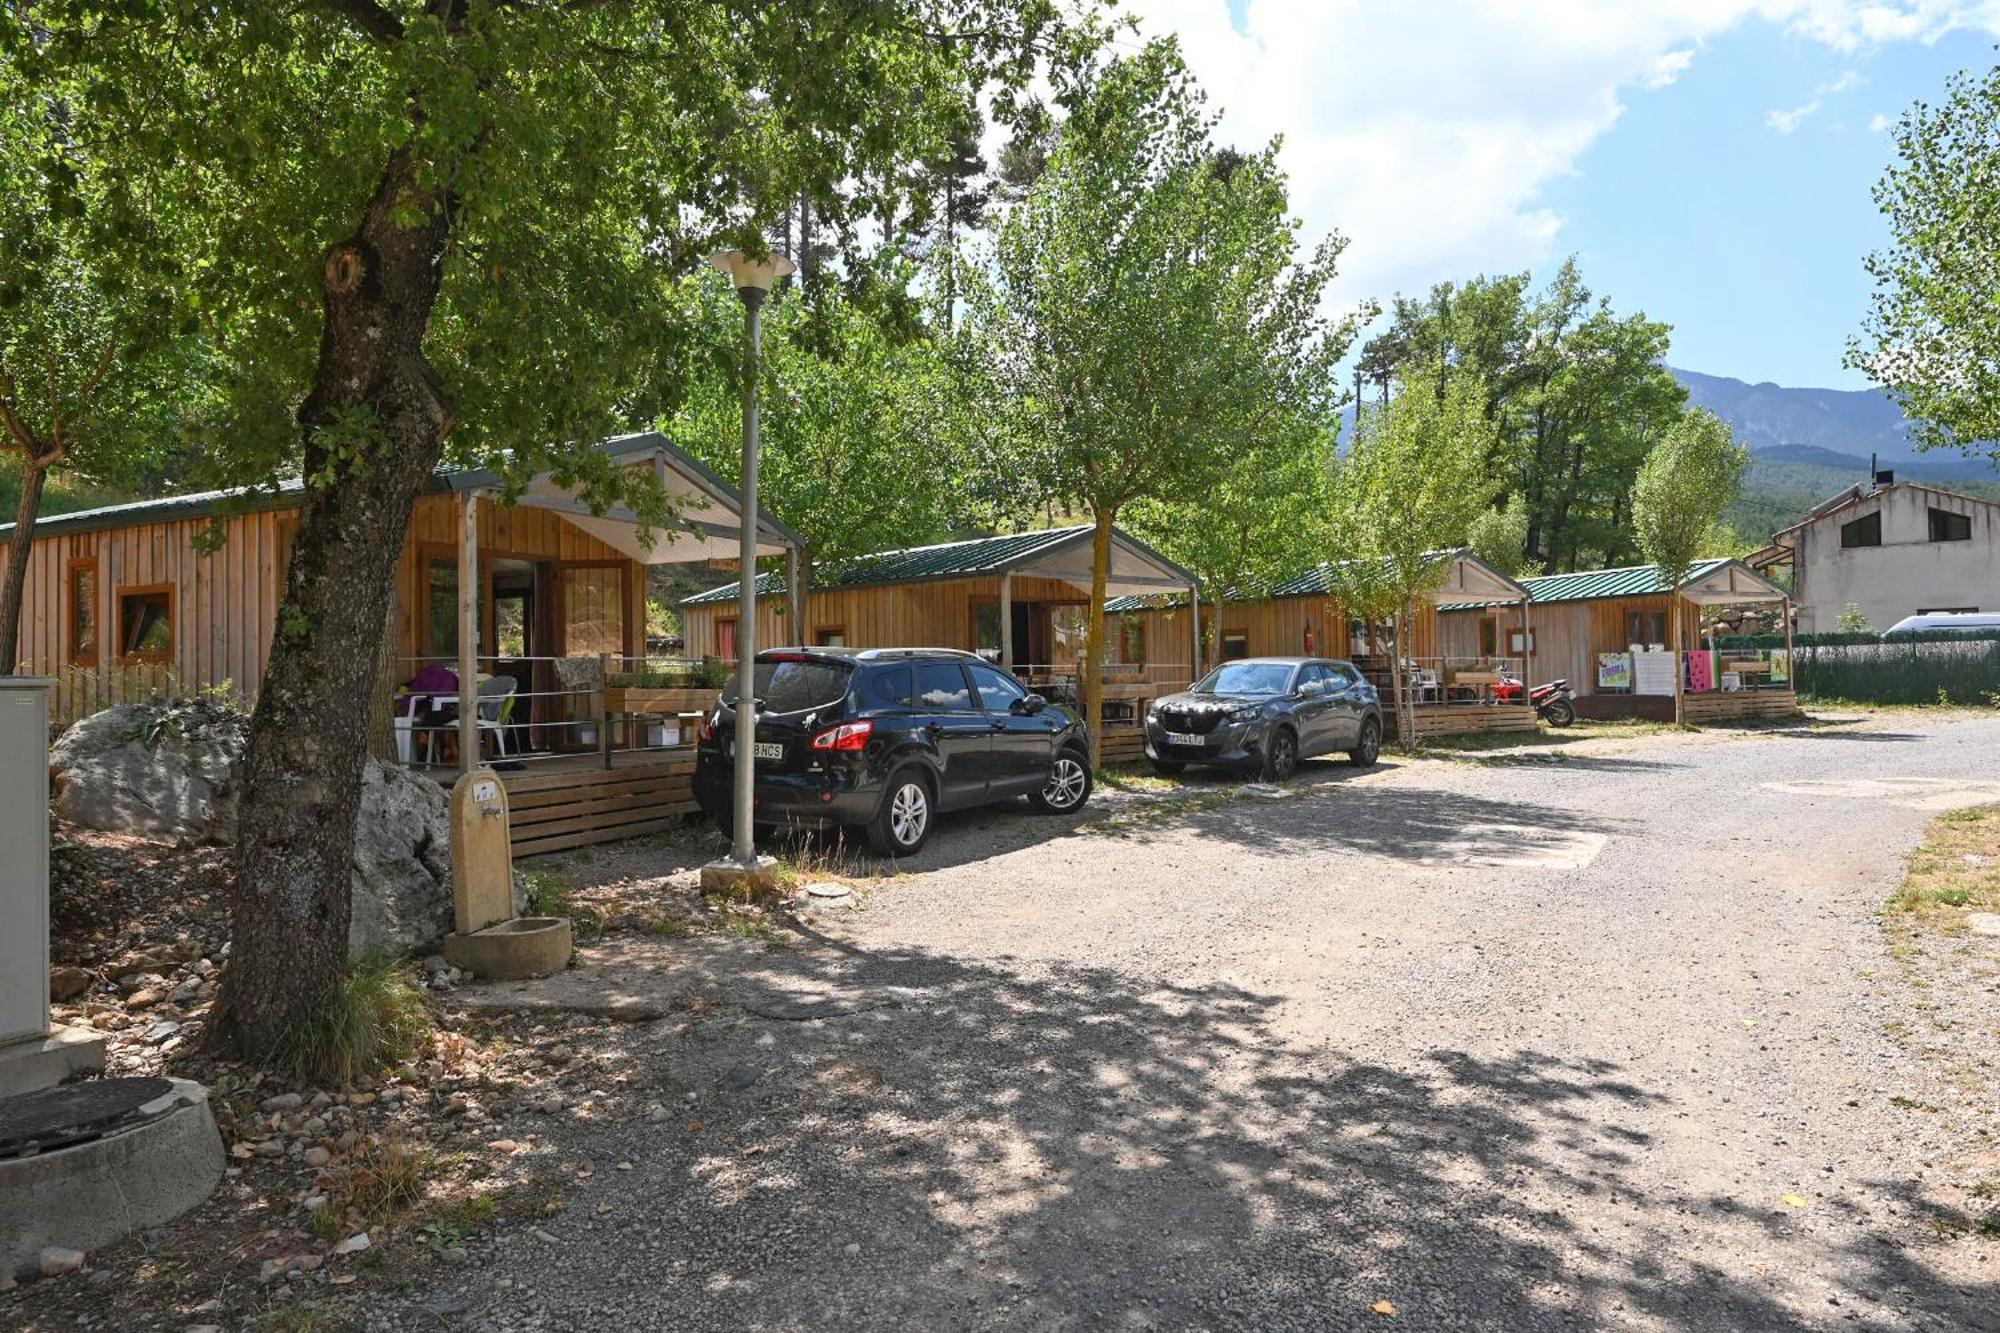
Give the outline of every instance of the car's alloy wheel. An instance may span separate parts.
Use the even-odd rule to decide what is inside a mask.
[[[1065,752],[1057,758],[1042,794],[1044,803],[1049,809],[1059,812],[1069,810],[1081,801],[1088,788],[1088,775],[1080,762],[1071,754]]]
[[[1355,765],[1364,767],[1372,765],[1376,762],[1379,755],[1381,736],[1381,725],[1375,718],[1369,717],[1364,720],[1357,746],[1350,754],[1350,759]]]
[[[1269,742],[1264,775],[1272,781],[1287,781],[1297,768],[1297,741],[1289,731],[1279,730],[1273,734]]]
[[[928,795],[920,783],[910,779],[899,786],[892,796],[889,812],[889,829],[896,843],[904,847],[915,847],[922,842],[928,827],[930,812]]]

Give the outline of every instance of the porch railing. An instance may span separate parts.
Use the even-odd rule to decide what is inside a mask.
[[[678,749],[694,744],[696,718],[712,704],[718,692],[718,668],[710,662],[654,655],[595,654],[560,657],[481,654],[476,661],[482,679],[513,678],[514,689],[477,697],[481,758],[531,763],[597,752],[608,766],[615,752]],[[456,656],[401,659],[403,681],[397,688],[394,711],[399,759],[414,766],[456,766],[460,727]],[[424,667],[443,667],[452,673],[452,681],[427,689],[420,679]]]
[[[1503,679],[1522,680],[1523,661],[1517,657],[1413,657],[1402,660],[1403,689],[1408,700],[1414,704],[1453,707],[1489,706],[1502,701],[1498,689]],[[1391,663],[1385,658],[1360,658],[1356,663],[1386,701],[1394,699]]]

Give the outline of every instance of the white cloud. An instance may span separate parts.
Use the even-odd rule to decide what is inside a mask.
[[[1147,32],[1179,32],[1185,55],[1224,115],[1222,134],[1244,146],[1284,135],[1283,159],[1309,240],[1336,229],[1350,238],[1338,300],[1421,291],[1442,278],[1539,266],[1558,250],[1563,221],[1544,199],[1545,186],[1577,171],[1584,153],[1618,121],[1625,99],[1665,90],[1699,59],[1703,44],[1751,21],[1768,21],[1841,53],[1892,40],[1934,40],[1956,27],[1983,26],[2000,32],[2000,0],[1433,0],[1420,8],[1360,0],[1246,0],[1241,31],[1231,23],[1229,0],[1128,0]],[[1826,98],[1856,86],[1852,71],[1832,77],[1807,106],[1771,114],[1771,127],[1790,132]]]
[[[1871,117],[1867,128],[1873,133],[1881,133],[1886,131],[1895,124],[1895,118],[1884,113],[1877,113]]]
[[[1790,135],[1798,129],[1801,123],[1819,109],[1820,103],[1817,99],[1788,110],[1774,109],[1766,113],[1766,125],[1781,135]]]

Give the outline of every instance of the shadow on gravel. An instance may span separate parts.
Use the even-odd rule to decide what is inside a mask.
[[[1807,739],[1894,743],[1917,742],[1926,739],[1922,734],[1903,732],[1875,731],[1838,731],[1819,728],[1786,728],[1769,730],[1765,734],[1794,739]]]
[[[497,1282],[532,1283],[547,1326],[808,1329],[1355,1329],[1387,1326],[1372,1304],[1391,1301],[1402,1328],[1518,1330],[1639,1324],[1677,1329],[1776,1330],[1823,1327],[1825,1294],[1784,1287],[1806,1273],[1833,1274],[1855,1328],[1879,1328],[1861,1294],[1892,1292],[1965,1328],[1996,1307],[2000,1286],[1952,1294],[1912,1254],[1868,1238],[1840,1252],[1771,1199],[1738,1216],[1666,1190],[1644,1169],[1651,1125],[1671,1116],[1674,1093],[1608,1061],[1575,1061],[1527,1050],[1497,1060],[1462,1051],[1413,1052],[1402,1068],[1300,1052],[1265,1035],[1276,999],[1237,986],[1169,987],[1090,967],[1031,975],[914,952],[878,954],[833,942],[801,924],[796,950],[746,951],[665,1022],[568,1033],[595,1052],[591,1086],[621,1089],[564,1156],[630,1161],[633,1169],[599,1173],[564,1215],[541,1222],[554,1244],[500,1242],[471,1268],[439,1275],[458,1328],[509,1326],[527,1307]],[[1450,812],[1390,807],[1380,817],[1386,831]],[[651,1100],[675,1108],[667,1124],[637,1114]],[[801,989],[834,1001],[801,1005]]]

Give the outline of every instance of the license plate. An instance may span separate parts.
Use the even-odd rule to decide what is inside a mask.
[[[1167,732],[1166,740],[1170,745],[1189,747],[1200,747],[1204,745],[1206,740],[1201,736],[1193,734]]]
[[[785,748],[783,743],[777,742],[756,742],[753,746],[753,755],[754,759],[780,760],[785,757]]]

